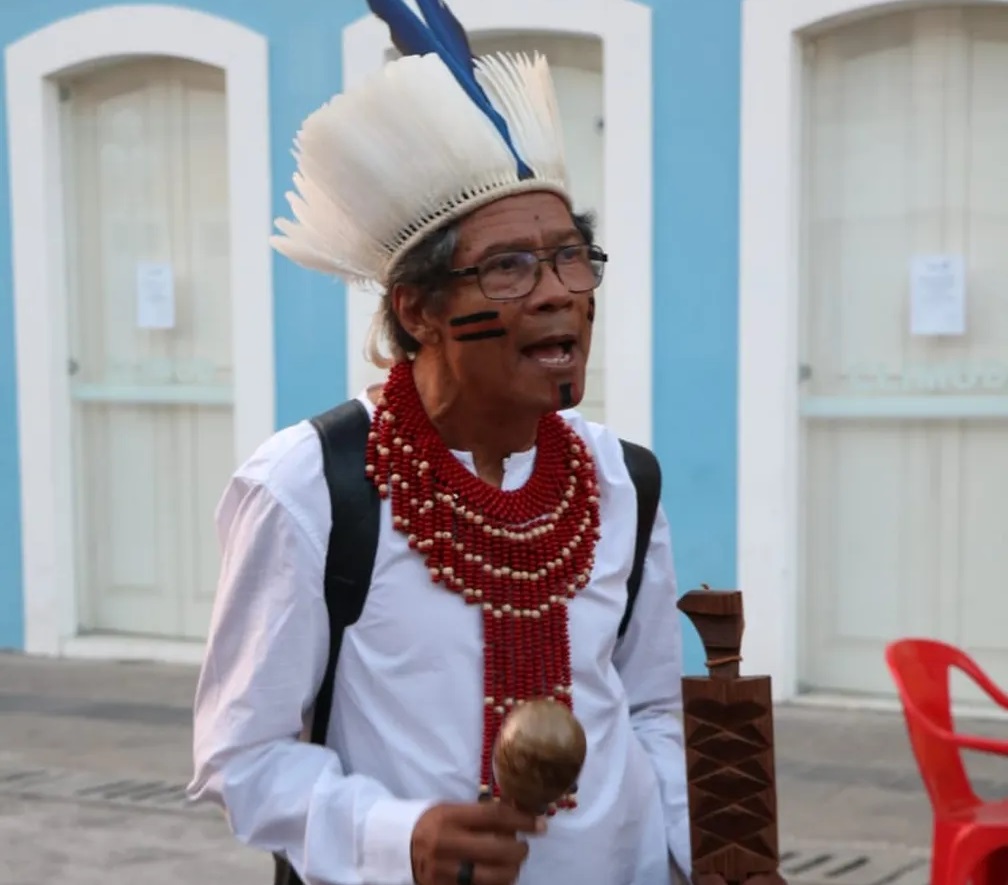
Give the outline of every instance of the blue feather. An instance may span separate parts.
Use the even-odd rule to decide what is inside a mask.
[[[442,0],[416,0],[426,22],[422,21],[402,0],[367,0],[371,12],[388,25],[393,44],[402,55],[420,55],[436,53],[474,103],[488,118],[499,132],[516,161],[520,180],[531,178],[535,175],[519,154],[512,140],[507,123],[493,105],[475,77],[472,52],[464,29]]]
[[[436,37],[456,58],[465,63],[470,74],[474,74],[473,55],[467,34],[459,21],[452,13],[443,0],[416,0],[418,6],[429,27]]]
[[[404,55],[421,55],[433,52],[438,53],[439,47],[432,33],[418,17],[400,0],[368,0],[368,6],[374,14],[388,25],[392,41],[398,51]]]

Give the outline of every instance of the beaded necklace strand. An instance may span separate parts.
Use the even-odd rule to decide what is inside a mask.
[[[447,447],[428,418],[415,385],[411,363],[404,362],[392,367],[372,422],[367,451],[367,472],[383,498],[390,498],[394,528],[407,536],[409,546],[423,556],[432,582],[460,595],[466,604],[481,606],[484,650],[484,703],[480,798],[499,797],[492,770],[492,748],[503,719],[514,705],[544,696],[573,708],[567,605],[590,580],[599,528],[599,499],[594,463],[583,441],[559,415],[550,412],[540,420],[537,430],[535,462],[531,477],[519,490],[503,491],[484,482],[463,466]],[[559,800],[556,807],[573,808],[576,804],[572,793]]]

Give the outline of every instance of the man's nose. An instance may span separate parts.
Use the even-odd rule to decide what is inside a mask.
[[[549,312],[566,309],[573,304],[574,296],[560,278],[551,261],[545,259],[540,262],[539,269],[539,279],[535,287],[530,294],[529,307],[534,310]]]

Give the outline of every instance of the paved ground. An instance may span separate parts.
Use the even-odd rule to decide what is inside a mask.
[[[229,885],[271,881],[267,859],[234,846],[218,813],[184,808],[179,790],[190,774],[190,708],[196,672],[189,667],[56,661],[0,654],[0,884],[33,885],[43,882],[82,885],[143,881],[145,885],[172,885],[192,881]],[[929,812],[907,744],[901,719],[894,715],[782,705],[776,713],[781,843],[791,885],[925,885]],[[969,765],[984,795],[1008,795],[1008,767],[983,758]],[[1007,733],[1008,723],[967,723],[980,733]]]

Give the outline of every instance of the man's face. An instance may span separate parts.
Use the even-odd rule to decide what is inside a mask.
[[[550,261],[539,264],[539,281],[527,295],[511,300],[490,300],[482,289],[493,290],[490,276],[485,274],[482,288],[476,276],[460,277],[453,282],[443,310],[430,319],[441,356],[464,399],[519,413],[540,413],[576,406],[584,396],[586,365],[590,351],[594,305],[593,291],[571,292],[556,274]],[[474,212],[461,222],[453,267],[458,269],[487,264],[485,260],[504,255],[500,262],[493,262],[497,281],[522,275],[514,269],[521,264],[505,254],[517,251],[534,252],[540,258],[551,258],[558,248],[585,243],[565,203],[553,193],[533,192],[502,199]],[[571,267],[577,250],[569,250],[557,259],[567,280],[579,273]]]

